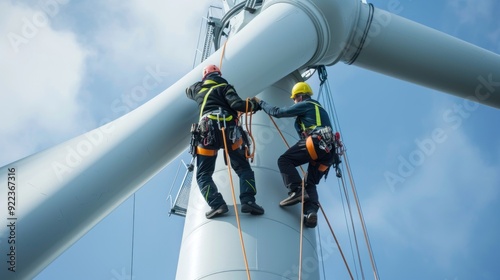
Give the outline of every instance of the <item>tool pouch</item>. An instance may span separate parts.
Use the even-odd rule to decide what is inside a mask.
[[[204,146],[211,146],[216,144],[216,137],[214,129],[212,120],[205,116],[206,117],[202,117],[198,124],[198,129],[200,137],[200,143]]]
[[[198,123],[193,123],[191,126],[191,131],[190,148],[189,153],[194,156],[196,155],[196,148],[200,140],[200,136],[198,128]]]
[[[319,139],[318,140],[318,147],[328,153],[334,148],[334,136],[331,127],[327,126],[319,129],[317,129],[312,132],[313,138]]]

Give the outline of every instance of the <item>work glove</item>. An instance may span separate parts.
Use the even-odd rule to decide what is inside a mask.
[[[258,111],[262,110],[262,109],[259,103],[254,100],[251,100],[252,106],[253,107],[253,111],[254,113]]]
[[[250,97],[250,102],[252,105],[253,110],[251,111],[254,113],[258,111],[262,110],[262,109],[259,103],[259,99],[256,97],[252,97],[251,99]]]

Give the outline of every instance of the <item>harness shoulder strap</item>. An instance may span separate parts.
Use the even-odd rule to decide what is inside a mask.
[[[210,88],[204,97],[202,105],[200,109],[200,111],[199,120],[202,117],[204,108],[206,104],[208,97],[213,90],[215,88],[227,85],[226,83],[216,84],[216,82],[211,80],[206,80],[204,83],[204,85],[209,84],[215,84],[214,86],[210,87]],[[205,91],[207,89],[203,89],[197,94],[199,94]]]
[[[317,127],[317,126],[321,126],[322,122],[321,121],[320,111],[321,105],[315,102],[311,101],[304,101],[306,102],[314,105],[315,107],[316,124],[309,127],[305,127],[305,126],[301,120],[300,125],[303,131],[305,131],[311,129],[311,130]]]

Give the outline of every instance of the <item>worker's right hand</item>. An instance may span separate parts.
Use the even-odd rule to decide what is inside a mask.
[[[262,110],[262,109],[258,101],[256,101],[253,99],[250,101],[252,102],[253,112],[256,112]]]

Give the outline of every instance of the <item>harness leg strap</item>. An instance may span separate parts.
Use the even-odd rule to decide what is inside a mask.
[[[306,140],[306,148],[312,160],[317,160],[318,158],[318,156],[315,150],[314,144],[311,136],[308,136]]]

